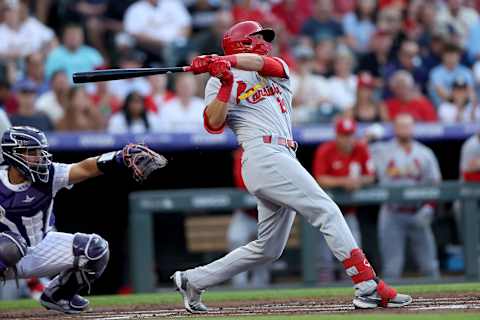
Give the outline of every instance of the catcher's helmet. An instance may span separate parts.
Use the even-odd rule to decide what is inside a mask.
[[[223,36],[222,46],[225,54],[248,53],[256,53],[262,55],[267,55],[271,50],[271,43],[275,37],[275,32],[269,28],[263,28],[257,21],[243,21],[232,26]],[[263,41],[252,36],[260,33],[263,37]]]
[[[51,163],[51,154],[46,150],[48,146],[47,140],[45,134],[41,131],[35,128],[26,126],[14,126],[5,131],[1,140],[1,146],[3,153],[5,163],[12,166],[21,172],[26,178],[34,183],[38,181],[45,183],[49,181],[49,170]]]

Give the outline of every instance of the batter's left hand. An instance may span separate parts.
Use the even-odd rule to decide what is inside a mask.
[[[223,84],[232,84],[233,82],[233,74],[231,71],[231,65],[229,61],[219,59],[219,60],[215,61],[209,65],[209,71],[210,75],[219,79],[222,83]]]

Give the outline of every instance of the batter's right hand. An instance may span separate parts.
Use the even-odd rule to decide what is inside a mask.
[[[209,65],[209,72],[211,76],[216,77],[223,83],[221,84],[232,84],[233,82],[233,74],[231,71],[231,65],[229,61],[223,60],[217,60],[215,61]]]
[[[190,71],[194,73],[195,74],[199,74],[209,72],[209,68],[210,64],[217,60],[219,56],[213,55],[201,55],[203,56],[198,56],[194,58],[190,66]]]

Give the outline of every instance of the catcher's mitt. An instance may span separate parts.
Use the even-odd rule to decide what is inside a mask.
[[[123,162],[128,169],[131,170],[133,177],[136,181],[140,183],[144,181],[148,178],[151,173],[158,169],[162,168],[166,166],[168,162],[166,158],[145,146],[140,144],[128,144],[123,148],[122,153]]]

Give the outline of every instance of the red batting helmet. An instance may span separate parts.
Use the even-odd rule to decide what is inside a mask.
[[[222,45],[225,54],[248,53],[256,53],[262,55],[267,55],[271,50],[271,43],[275,37],[275,32],[269,28],[263,28],[257,21],[243,21],[232,26],[224,35]],[[263,41],[252,36],[260,33],[263,37]]]

